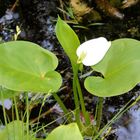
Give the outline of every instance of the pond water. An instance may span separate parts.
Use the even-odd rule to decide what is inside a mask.
[[[56,38],[54,29],[55,27],[55,22],[57,18],[57,13],[61,14],[57,7],[59,7],[59,1],[56,0],[52,1],[51,0],[41,1],[33,0],[32,2],[30,1],[26,2],[21,0],[21,4],[17,11],[10,11],[7,9],[4,14],[0,16],[0,42],[12,40],[13,36],[16,31],[17,24],[21,29],[21,33],[19,39],[32,41],[39,44],[43,47],[55,53],[59,59],[60,63],[58,67],[58,71],[62,72],[64,83],[67,87],[64,93],[67,93],[71,91],[71,82],[70,84],[72,74],[71,71],[70,64],[68,59],[61,48]],[[115,19],[111,17],[104,17],[100,22],[104,23],[103,25],[95,26],[90,27],[88,30],[78,28],[74,28],[77,33],[80,37],[82,42],[86,37],[87,39],[94,38],[101,36],[104,36],[110,40],[113,40],[119,38],[128,37],[138,39],[140,40],[140,15],[139,10],[140,6],[136,6],[127,9],[123,11],[125,15],[125,19],[121,20]],[[107,140],[136,140],[140,140],[140,104],[138,103],[125,113],[114,125],[115,127],[111,133]],[[137,87],[125,95],[116,98],[106,99],[104,107],[104,113],[103,115],[105,120],[108,121],[110,118],[110,114],[114,114],[122,107],[135,95],[136,97],[140,94],[140,90],[137,85]],[[87,102],[87,108],[89,109],[95,107],[95,98],[92,98],[90,94],[89,97],[86,102]],[[5,106],[9,105],[12,103],[5,101]],[[69,102],[73,101],[68,101],[66,105],[69,106]],[[66,70],[63,73],[62,70]],[[60,110],[59,112],[63,113]],[[55,101],[53,100],[51,103]],[[63,95],[65,99],[65,96]]]
[[[140,108],[139,106],[135,106],[133,107],[128,111],[129,117],[126,119],[128,119],[128,123],[126,125],[122,126],[120,126],[122,125],[118,126],[116,133],[117,137],[118,136],[117,140],[125,140],[123,139],[128,140],[140,140],[140,135],[139,137],[140,131]]]

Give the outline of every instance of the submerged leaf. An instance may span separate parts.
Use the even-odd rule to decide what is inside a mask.
[[[58,60],[54,54],[42,48],[36,44],[30,42],[24,41],[11,41],[11,42],[0,44],[0,85],[9,89],[17,91],[23,91],[42,92],[46,92],[46,93],[50,91],[54,92],[58,90],[61,85],[62,81],[60,74],[55,71],[54,71],[58,64]]]
[[[138,41],[133,39],[129,39],[125,38],[127,39],[120,39],[113,41],[112,40],[112,44],[109,50],[102,61],[93,67],[93,69],[101,73],[102,73],[103,77],[99,77],[91,76],[85,79],[85,88],[91,93],[97,96],[104,97],[114,96],[123,94],[123,93],[127,92],[133,88],[136,84],[140,82],[140,41]]]

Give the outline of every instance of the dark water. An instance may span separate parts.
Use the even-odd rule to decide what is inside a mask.
[[[18,39],[29,40],[39,44],[43,47],[51,51],[55,52],[60,59],[60,64],[58,70],[59,71],[66,69],[65,73],[61,73],[64,77],[64,83],[67,87],[64,93],[67,93],[71,91],[71,77],[72,75],[68,59],[64,54],[61,47],[56,38],[54,30],[58,12],[60,14],[57,8],[59,5],[59,1],[55,0],[54,1],[50,0],[43,1],[39,0],[35,0],[31,1],[30,0],[27,2],[22,0],[21,3],[20,12],[13,12],[6,9],[4,13],[1,14],[0,21],[0,42],[12,40],[13,35],[15,32],[16,27],[18,24],[21,28],[22,32]],[[77,28],[78,34],[81,38],[81,42],[85,36],[89,39],[101,36],[104,36],[110,40],[113,40],[119,38],[128,37],[138,39],[140,40],[140,13],[138,12],[140,7],[136,6],[129,9],[124,10],[125,18],[124,20],[120,20],[114,19],[108,17],[103,19],[102,22],[105,24],[102,26],[94,26],[86,30]],[[138,103],[129,110],[115,123],[115,127],[111,133],[115,137],[108,138],[108,140],[114,140],[112,139],[121,140],[140,140],[140,104]],[[122,107],[134,96],[140,95],[140,89],[137,88],[130,92],[125,95],[121,96],[115,98],[107,99],[104,106],[104,119],[106,123],[111,117],[116,112]],[[94,107],[92,106],[95,102],[93,97],[93,100],[91,100],[87,99],[87,105],[89,109]],[[70,101],[67,104],[68,107]],[[10,105],[7,102],[6,105]]]

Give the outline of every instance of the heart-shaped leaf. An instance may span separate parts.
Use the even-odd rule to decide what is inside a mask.
[[[78,127],[76,123],[72,123],[68,125],[62,125],[58,127],[51,132],[46,139],[47,140],[61,140],[59,139],[64,140],[83,140],[82,136]]]
[[[54,54],[42,48],[38,45],[30,42],[24,41],[14,41],[6,43],[0,44],[0,85],[9,89],[17,91],[23,91],[42,92],[46,92],[46,93],[50,91],[54,92],[58,90],[60,87],[62,82],[62,78],[58,72],[54,71],[58,64],[58,60]]]
[[[133,88],[136,84],[140,82],[140,41],[138,41],[133,39],[129,39],[125,38],[127,39],[120,39],[113,41],[112,40],[112,44],[109,50],[102,61],[93,67],[93,69],[101,73],[102,73],[103,77],[99,77],[91,76],[85,79],[85,88],[91,93],[97,96],[104,97],[106,97],[120,95],[127,92]]]

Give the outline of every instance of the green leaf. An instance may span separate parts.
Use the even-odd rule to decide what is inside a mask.
[[[1,88],[0,91],[0,100],[7,99],[7,98],[11,98],[19,94],[19,92],[10,90],[5,88]]]
[[[72,123],[68,125],[62,125],[56,128],[50,133],[46,139],[47,140],[61,140],[59,139],[64,140],[83,140],[82,136],[78,127],[76,123]]]
[[[77,35],[76,34],[67,23],[66,23],[58,17],[58,18],[56,26],[56,35],[58,39],[64,50],[68,56],[71,61],[71,63],[74,64],[72,65],[77,64],[77,58],[76,51],[78,47],[80,44],[80,42]]]
[[[24,132],[26,132],[25,129],[26,131],[24,123],[21,121],[14,121],[9,123],[8,123],[4,129],[0,130],[0,139],[3,140],[27,140],[27,134]],[[30,140],[35,140],[35,138],[30,136],[29,137]]]
[[[140,41],[134,40],[135,39],[130,39],[124,38],[126,39],[120,39],[113,41],[112,42],[111,48],[109,50],[102,61],[93,67],[93,69],[103,74],[104,78],[100,77],[91,76],[85,79],[85,88],[92,94],[97,95],[95,96],[106,97],[120,95],[127,92],[137,85],[136,84],[140,82]]]
[[[62,81],[60,74],[55,71],[54,71],[58,64],[58,60],[54,54],[42,48],[38,45],[30,42],[24,41],[14,41],[6,43],[0,44],[0,85],[1,85],[6,88],[9,89],[17,91],[23,91],[42,92],[46,92],[46,93],[50,91],[54,92],[58,90],[60,88]]]

